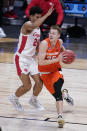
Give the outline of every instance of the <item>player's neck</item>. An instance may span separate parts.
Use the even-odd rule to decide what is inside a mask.
[[[50,41],[52,47],[53,49],[56,45],[57,41]]]

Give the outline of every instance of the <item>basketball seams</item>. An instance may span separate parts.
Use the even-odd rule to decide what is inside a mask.
[[[72,64],[70,63],[74,62],[75,58],[75,53],[71,50],[67,50],[63,52],[62,53],[63,58],[62,62],[66,64]]]

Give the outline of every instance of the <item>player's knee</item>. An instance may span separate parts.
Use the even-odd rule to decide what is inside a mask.
[[[58,91],[59,89],[60,91],[63,85],[64,81],[62,78],[59,78],[58,81],[57,80],[54,84],[55,91],[57,87],[58,88],[59,87]]]
[[[33,84],[28,84],[30,85],[25,85],[25,87],[24,87],[26,91],[29,91],[31,89],[32,85]]]
[[[58,101],[63,100],[62,95],[61,89],[63,85],[64,81],[62,78],[58,78],[60,79],[58,81],[54,83],[54,87],[55,93],[52,95],[55,97],[56,101]]]
[[[63,101],[62,93],[60,91],[59,95],[58,93],[54,93],[53,95],[57,102],[58,101]]]

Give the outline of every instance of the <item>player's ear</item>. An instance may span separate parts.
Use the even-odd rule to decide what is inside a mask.
[[[58,32],[58,40],[60,38],[60,34]]]

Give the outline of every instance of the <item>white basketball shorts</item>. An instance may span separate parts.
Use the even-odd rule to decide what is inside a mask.
[[[20,77],[21,73],[27,74],[30,73],[32,75],[38,74],[39,73],[38,69],[38,65],[35,59],[36,58],[33,58],[27,59],[17,55],[15,55],[15,63],[17,71],[17,73]]]

